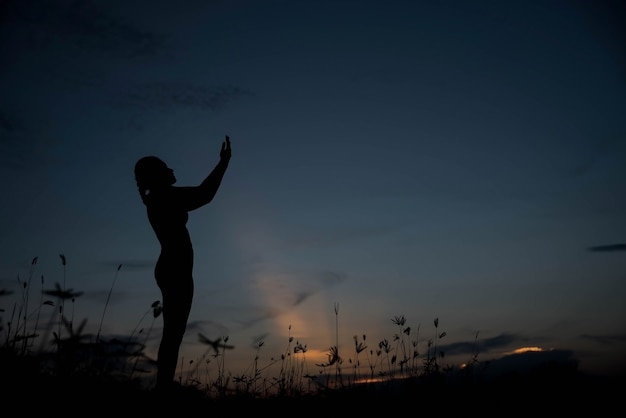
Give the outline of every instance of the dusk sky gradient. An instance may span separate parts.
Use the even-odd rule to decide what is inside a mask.
[[[83,293],[72,306],[75,321],[88,318],[85,332],[95,334],[114,280],[102,332],[108,336],[128,336],[160,295],[152,274],[159,250],[133,179],[134,162],[144,155],[157,155],[173,168],[179,185],[198,185],[216,164],[224,135],[231,136],[233,157],[218,194],[209,205],[191,213],[188,225],[195,248],[195,297],[182,354],[195,359],[207,349],[198,340],[198,332],[211,338],[229,336],[228,368],[248,367],[261,340],[260,363],[283,354],[289,335],[307,347],[312,372],[337,340],[345,361],[354,356],[353,335],[366,335],[370,349],[398,331],[391,319],[402,314],[419,337],[421,353],[435,333],[434,318],[447,335],[441,342],[449,363],[465,362],[477,348],[480,360],[497,359],[521,347],[538,347],[578,361],[580,370],[605,374],[626,374],[626,7],[621,1],[175,1],[26,0],[2,2],[0,13],[0,173],[5,182],[0,213],[0,287],[18,298],[34,257],[38,257],[31,293],[60,283]],[[5,326],[15,301],[0,297],[1,316]],[[149,352],[154,356],[160,335],[160,318],[152,331]],[[65,272],[58,255],[68,259]]]

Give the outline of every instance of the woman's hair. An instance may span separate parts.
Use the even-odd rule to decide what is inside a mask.
[[[139,193],[144,204],[147,204],[147,198],[151,189],[163,185],[169,172],[166,163],[157,157],[153,156],[148,156],[140,158],[136,163],[134,170],[135,178]]]

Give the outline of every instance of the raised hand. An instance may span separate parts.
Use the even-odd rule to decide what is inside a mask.
[[[223,160],[229,160],[231,157],[231,147],[230,140],[228,135],[225,135],[225,140],[222,144],[221,150],[220,153],[220,158]]]

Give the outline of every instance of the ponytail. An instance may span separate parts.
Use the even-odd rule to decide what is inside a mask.
[[[138,184],[138,189],[141,199],[145,206],[146,204],[147,206],[147,201],[149,193],[149,189]]]

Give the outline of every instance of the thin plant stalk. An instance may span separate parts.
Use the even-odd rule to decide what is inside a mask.
[[[99,341],[100,335],[101,332],[104,319],[113,289],[118,276],[118,274],[123,264],[119,264],[115,273],[113,281],[108,293],[105,305],[103,311],[97,334],[96,339],[96,345]]]

